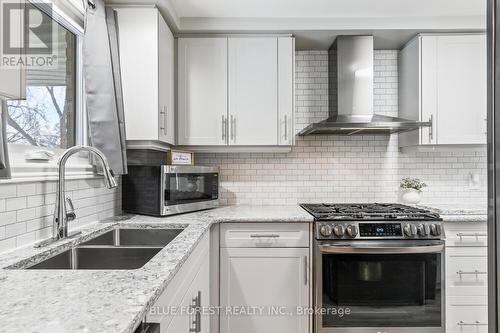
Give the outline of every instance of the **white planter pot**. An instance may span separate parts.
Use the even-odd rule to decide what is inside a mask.
[[[407,204],[418,204],[421,200],[421,195],[422,193],[414,189],[404,189],[402,195],[402,201]]]

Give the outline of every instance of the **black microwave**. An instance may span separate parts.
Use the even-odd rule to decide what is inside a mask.
[[[156,216],[164,216],[219,207],[219,167],[193,166],[179,166],[161,165],[159,166],[129,166],[127,175],[123,176],[122,193],[122,208],[124,212]]]

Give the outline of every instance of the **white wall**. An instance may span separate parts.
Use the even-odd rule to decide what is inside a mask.
[[[397,135],[366,135],[362,136],[319,136],[297,137],[297,142],[291,153],[218,153],[197,155],[197,164],[219,165],[221,169],[221,198],[223,204],[294,204],[304,202],[398,202],[399,180],[404,176],[420,177],[430,186],[425,190],[422,204],[486,205],[486,149],[479,151],[460,151],[403,153],[398,151]],[[328,59],[326,51],[299,51],[296,55],[296,92],[297,96],[296,121],[296,133],[312,122],[324,119],[328,116]],[[374,101],[376,113],[397,116],[398,90],[397,51],[390,50],[375,51]],[[481,183],[480,190],[468,190],[468,176],[470,172],[479,174]]]

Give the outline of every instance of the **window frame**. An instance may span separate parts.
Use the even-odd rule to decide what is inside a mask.
[[[66,150],[59,148],[36,147],[28,145],[18,144],[8,144],[9,153],[12,177],[10,180],[1,180],[0,183],[19,182],[28,181],[53,180],[57,179],[57,162],[60,156]],[[88,126],[88,122],[85,103],[85,91],[83,71],[83,38],[82,31],[69,20],[59,13],[53,12],[50,18],[74,35],[76,40],[75,53],[75,145],[89,145]],[[95,177],[94,168],[87,153],[82,153],[71,158],[67,166],[69,178],[84,178]],[[24,156],[27,152],[45,150],[53,152],[54,156],[50,161],[42,162],[27,161]],[[46,13],[42,5],[38,5],[35,1],[35,6]]]

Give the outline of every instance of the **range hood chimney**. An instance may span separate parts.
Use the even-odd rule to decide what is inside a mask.
[[[346,135],[373,133],[392,133],[413,130],[426,126],[431,126],[431,122],[418,122],[411,120],[374,114],[373,107],[373,93],[374,51],[373,36],[338,36],[329,51],[329,118],[320,122],[312,124],[301,131],[298,135],[339,134],[348,134]]]

